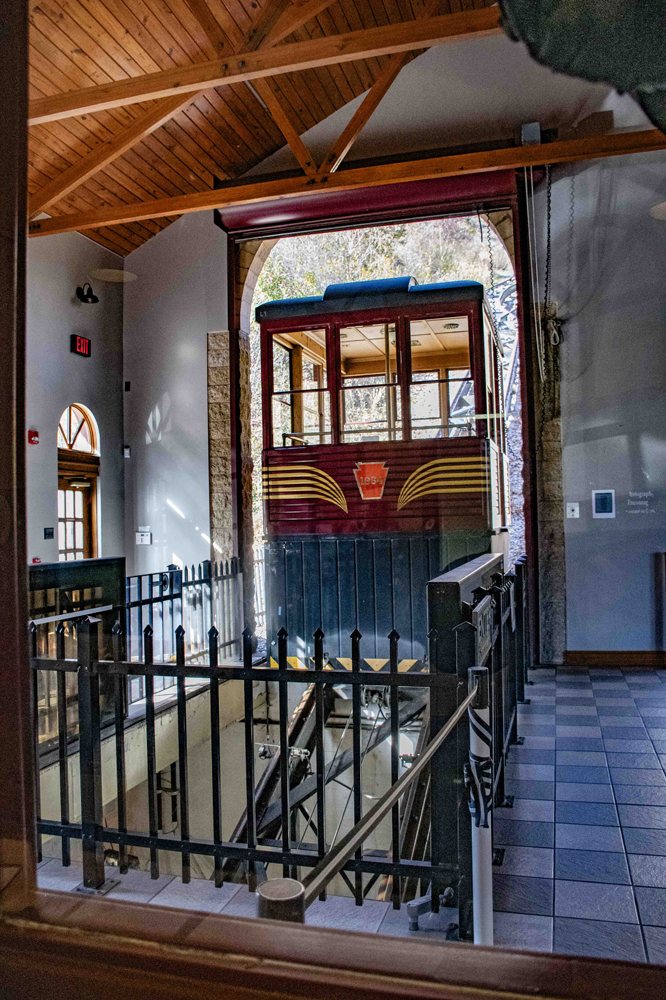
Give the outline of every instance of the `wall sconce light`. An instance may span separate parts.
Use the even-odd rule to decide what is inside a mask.
[[[76,288],[76,296],[82,303],[94,304],[99,302],[99,298],[94,294],[90,283],[87,283]]]

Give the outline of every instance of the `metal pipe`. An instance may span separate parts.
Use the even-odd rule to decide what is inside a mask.
[[[476,697],[479,684],[475,684],[473,689],[422,753],[405,773],[339,843],[336,849],[330,852],[312,871],[301,884],[303,889],[303,916],[308,906],[323,892],[331,879],[340,871],[357,848],[376,828],[386,814],[400,798],[408,786],[421,772],[456,726]],[[290,880],[275,879],[263,884],[260,896],[260,916],[277,919],[303,920],[292,916],[287,919],[281,915],[283,910],[283,890],[277,885],[274,896],[269,888],[273,883],[294,882]],[[289,887],[284,887],[284,892],[289,891],[289,898],[296,898],[293,884]]]

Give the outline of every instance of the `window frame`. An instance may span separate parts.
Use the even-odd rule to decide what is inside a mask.
[[[474,386],[475,413],[486,414],[486,381],[489,374],[485,371],[482,315],[485,311],[490,321],[493,337],[497,338],[485,298],[444,303],[417,303],[412,307],[398,306],[346,312],[330,312],[308,316],[303,324],[293,317],[266,321],[261,324],[262,378],[262,414],[263,446],[265,451],[285,449],[273,440],[272,416],[273,396],[273,336],[292,333],[306,333],[310,330],[326,330],[327,384],[325,391],[330,395],[331,445],[343,444],[341,401],[342,379],[340,341],[340,329],[355,325],[396,324],[396,356],[397,380],[394,386],[399,387],[402,428],[402,436],[386,443],[390,445],[422,440],[412,438],[411,417],[411,396],[412,374],[410,340],[410,323],[417,320],[465,316],[468,321],[470,355],[469,362],[470,379]],[[485,438],[490,436],[489,420],[476,420],[475,432],[470,438]],[[290,448],[321,447],[317,445],[297,445]],[[359,447],[358,441],[349,446]]]

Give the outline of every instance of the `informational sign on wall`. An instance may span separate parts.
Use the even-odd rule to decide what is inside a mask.
[[[641,492],[635,491],[629,491],[627,502],[626,513],[634,515],[652,515],[656,514],[656,501],[653,491],[645,491]]]

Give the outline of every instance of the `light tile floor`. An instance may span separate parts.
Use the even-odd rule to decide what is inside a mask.
[[[529,704],[519,706],[519,732],[525,743],[511,749],[506,775],[506,792],[515,796],[513,808],[496,809],[494,816],[494,843],[505,848],[503,866],[494,869],[495,944],[510,947],[666,964],[666,672],[540,668],[530,673]],[[244,886],[228,885],[216,890],[210,881],[193,880],[188,886],[169,875],[151,881],[148,873],[133,871],[122,877],[111,867],[107,877],[122,879],[108,897],[248,917],[256,916],[256,898]],[[331,897],[324,903],[317,901],[307,910],[307,924],[444,941],[448,924],[457,918],[455,909],[421,917],[419,932],[409,932],[406,910],[394,911],[389,904],[369,900],[360,908],[348,897]],[[65,869],[56,858],[39,866],[39,886],[70,892],[83,878],[79,864]]]

